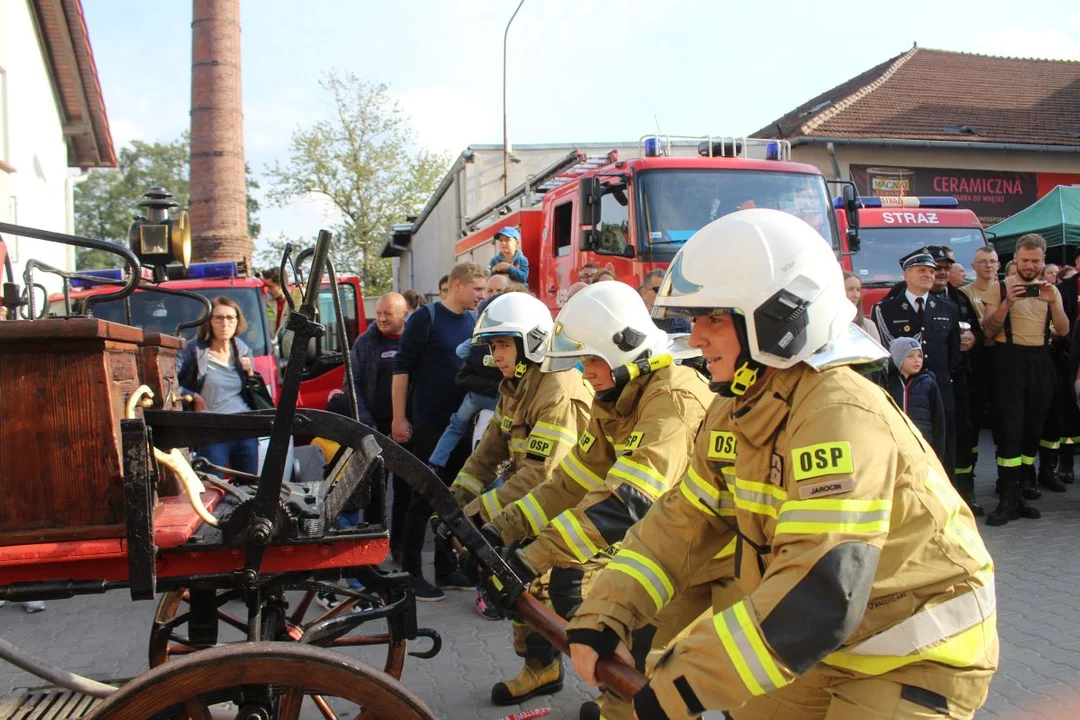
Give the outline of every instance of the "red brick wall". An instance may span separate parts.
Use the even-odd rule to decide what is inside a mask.
[[[190,211],[193,238],[192,261],[251,259],[252,242],[248,236],[244,163],[239,6],[239,0],[193,0],[192,36],[191,160]]]

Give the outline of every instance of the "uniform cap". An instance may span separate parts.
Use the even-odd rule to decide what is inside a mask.
[[[928,252],[926,248],[921,248],[901,258],[900,263],[904,270],[914,267],[923,266],[937,269],[937,263],[932,255]]]

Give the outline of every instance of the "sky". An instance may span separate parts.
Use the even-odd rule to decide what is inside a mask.
[[[507,119],[511,144],[633,141],[657,129],[673,135],[748,135],[808,99],[918,44],[922,47],[996,55],[1080,60],[1080,5],[1074,0],[984,0],[977,2],[911,0],[888,3],[831,3],[784,0],[762,3],[713,0],[525,0],[509,29],[507,57]],[[418,146],[455,156],[471,144],[502,144],[502,34],[519,0],[241,0],[243,95],[246,158],[257,178],[273,162],[286,162],[291,133],[328,115],[330,108],[318,80],[329,70],[350,71],[367,80],[384,83],[411,121]],[[116,148],[135,140],[173,140],[189,126],[192,5],[186,0],[82,0]],[[283,208],[264,203],[259,215],[263,238],[311,236],[327,221],[325,205],[303,199]]]

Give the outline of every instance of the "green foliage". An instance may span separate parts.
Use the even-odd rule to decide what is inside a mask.
[[[186,132],[180,137],[168,143],[135,141],[120,150],[117,169],[95,169],[90,171],[86,179],[75,186],[74,197],[75,232],[81,235],[126,245],[130,224],[139,209],[137,205],[143,193],[156,185],[171,191],[181,208],[187,208],[189,199],[189,138]],[[79,249],[76,255],[76,268],[83,269],[121,266],[123,261],[118,256],[103,251]],[[256,239],[261,229],[257,216],[260,206],[250,191],[259,189],[259,184],[250,176],[250,167],[247,172],[249,234]]]
[[[319,83],[332,98],[335,112],[327,119],[293,132],[288,163],[268,166],[266,175],[270,183],[267,199],[280,206],[301,199],[325,200],[331,208],[327,221],[336,238],[333,256],[338,273],[353,272],[360,275],[368,293],[375,295],[390,289],[391,263],[378,257],[393,223],[404,222],[406,217],[419,211],[435,189],[450,163],[447,156],[414,149],[414,135],[397,103],[390,96],[386,85],[364,81],[353,74],[330,73]],[[279,257],[284,237],[270,243]],[[271,259],[269,249],[258,256],[264,261]],[[312,241],[294,240],[294,246],[301,247]]]

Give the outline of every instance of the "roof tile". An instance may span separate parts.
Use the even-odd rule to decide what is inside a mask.
[[[999,57],[917,48],[884,62],[810,100],[758,131],[755,136],[792,138],[807,137],[896,138],[902,139],[1080,146],[1080,62]]]

